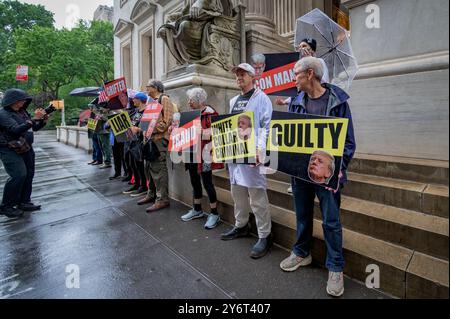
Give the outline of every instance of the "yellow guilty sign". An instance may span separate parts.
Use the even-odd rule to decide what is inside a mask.
[[[344,152],[348,123],[348,119],[338,119],[331,118],[327,119],[303,119],[297,120],[293,119],[285,120],[271,120],[268,148],[269,151],[291,153],[312,154],[318,150],[322,150],[334,156],[342,157]]]

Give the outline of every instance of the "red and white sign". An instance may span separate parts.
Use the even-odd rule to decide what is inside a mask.
[[[113,98],[118,96],[122,93],[126,93],[127,91],[126,82],[124,77],[120,78],[105,84],[104,86],[104,90],[109,100],[113,99]]]
[[[201,137],[202,128],[201,124],[201,120],[199,118],[188,123],[181,127],[174,129],[170,137],[169,148],[169,152],[180,152],[188,149],[199,144]]]
[[[147,139],[151,138],[152,135],[155,127],[160,115],[163,108],[163,106],[157,102],[153,102],[148,104],[142,116],[140,124],[140,128],[142,129],[144,133],[144,137]]]
[[[16,81],[24,81],[24,82],[28,81],[28,66],[22,65],[17,65],[16,70]]]
[[[270,94],[286,90],[292,88],[296,87],[296,77],[294,73],[294,69],[296,62],[293,62],[266,72],[262,74],[261,78],[257,80],[257,86],[267,94]]]

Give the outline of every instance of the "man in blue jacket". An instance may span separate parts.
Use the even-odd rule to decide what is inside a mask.
[[[313,233],[314,199],[316,195],[319,199],[323,218],[323,229],[327,250],[326,266],[329,271],[329,277],[327,285],[327,293],[332,296],[339,297],[343,295],[344,289],[343,271],[344,267],[342,229],[340,218],[341,190],[335,191],[317,185],[296,179],[293,179],[292,185],[297,219],[297,241],[290,256],[281,262],[280,266],[282,270],[289,272],[295,271],[300,267],[309,265],[312,261],[311,254],[311,248]],[[300,60],[294,68],[299,94],[292,101],[289,108],[290,112],[349,119],[342,166],[340,174],[340,190],[347,181],[346,171],[355,152],[356,148],[352,118],[350,108],[347,102],[349,98],[348,94],[336,86],[329,84],[321,84],[323,73],[323,66],[319,59],[312,57],[307,57]]]
[[[3,191],[3,198],[0,207],[0,215],[4,215],[11,218],[20,217],[24,211],[33,211],[40,210],[41,206],[31,203],[32,183],[35,171],[35,155],[32,145],[34,141],[33,131],[37,131],[41,129],[45,126],[48,116],[43,109],[37,109],[33,120],[26,109],[33,99],[20,89],[11,89],[5,92],[0,111],[0,157],[6,172],[9,176]],[[29,146],[29,150],[20,154],[10,148],[9,143],[20,140],[25,140]]]

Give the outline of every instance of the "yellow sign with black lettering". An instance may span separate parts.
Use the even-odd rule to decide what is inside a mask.
[[[348,125],[348,119],[338,118],[323,118],[321,119],[302,119],[276,120],[272,119],[269,137],[268,148],[269,151],[312,155],[316,150],[322,150],[334,156],[342,157],[344,150]]]
[[[212,130],[212,137],[213,161],[218,163],[223,162],[230,162],[238,160],[252,159],[256,157],[256,142],[254,120],[254,112],[245,112],[238,114],[222,115],[213,118],[211,126]]]
[[[89,120],[88,118],[88,125],[87,123],[88,130],[95,131],[97,126],[98,121],[95,119],[90,118]]]
[[[128,131],[128,130],[132,125],[132,123],[128,113],[127,112],[123,112],[109,118],[108,122],[111,127],[112,130],[114,135],[117,136],[122,134]]]

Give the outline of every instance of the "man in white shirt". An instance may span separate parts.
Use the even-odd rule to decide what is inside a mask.
[[[246,62],[232,69],[236,76],[237,84],[241,91],[241,95],[234,97],[230,102],[230,113],[239,113],[247,111],[254,111],[254,118],[257,148],[257,165],[235,164],[228,164],[229,168],[232,196],[235,203],[234,207],[234,211],[236,222],[234,227],[230,230],[222,235],[221,240],[231,240],[249,235],[249,211],[252,210],[255,216],[259,239],[252,249],[250,256],[255,259],[260,258],[266,255],[272,245],[271,224],[271,217],[269,209],[269,202],[267,194],[267,185],[266,176],[260,172],[262,157],[266,150],[268,133],[273,110],[271,101],[267,95],[259,89],[254,87],[255,77],[255,69]]]

